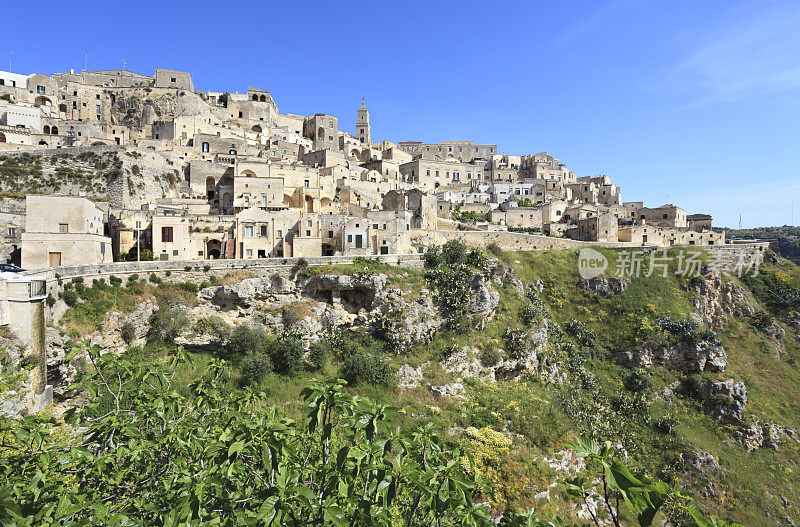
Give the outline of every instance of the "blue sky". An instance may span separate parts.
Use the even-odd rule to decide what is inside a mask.
[[[36,9],[14,9],[14,23],[4,25],[0,58],[13,51],[13,71],[24,73],[80,70],[87,52],[89,69],[117,69],[125,58],[129,69],[150,74],[156,66],[191,71],[197,90],[245,91],[250,84],[271,91],[282,112],[305,114],[323,112],[338,115],[341,129],[352,132],[361,97],[365,95],[373,126],[373,139],[437,141],[464,140],[498,144],[499,152],[516,154],[550,151],[580,175],[609,174],[623,189],[623,199],[655,206],[670,201],[692,212],[712,212],[717,225],[736,226],[741,212],[743,226],[790,224],[791,200],[795,200],[795,224],[800,223],[800,8],[798,1],[692,1],[614,0],[610,1],[436,2],[147,2],[127,3],[83,1],[65,10],[62,2],[39,2]]]

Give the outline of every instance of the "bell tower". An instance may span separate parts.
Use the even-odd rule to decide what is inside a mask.
[[[356,125],[357,133],[357,137],[361,144],[367,146],[371,145],[371,135],[369,117],[369,112],[366,107],[364,98],[362,96],[362,104],[357,114],[357,121]]]

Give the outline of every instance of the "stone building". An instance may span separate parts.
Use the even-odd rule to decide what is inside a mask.
[[[111,239],[104,235],[104,213],[87,199],[79,197],[48,195],[27,195],[26,200],[26,231],[21,235],[22,267],[29,269],[82,264],[105,263],[113,261]]]
[[[424,143],[413,141],[403,141],[398,143],[399,148],[403,151],[413,156],[414,158],[419,157],[426,160],[450,160],[468,163],[478,160],[488,160],[493,155],[497,153],[497,145],[477,145],[470,141],[459,141],[436,143]]]
[[[338,117],[326,114],[317,114],[305,118],[303,126],[303,135],[313,141],[313,150],[328,150],[339,151]]]

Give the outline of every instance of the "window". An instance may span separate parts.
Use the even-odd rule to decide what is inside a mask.
[[[165,226],[161,228],[161,236],[162,242],[172,242],[173,240],[173,227],[169,226]]]
[[[42,85],[37,85],[37,93],[40,94],[45,94],[45,87]]]
[[[304,180],[304,188],[310,188],[310,180]]]
[[[100,105],[96,105],[96,113],[100,115],[101,109]]]
[[[283,238],[283,235],[282,230],[278,230],[277,233],[278,240]]]
[[[329,238],[333,238],[334,236],[334,231],[330,230],[328,232],[328,236]]]
[[[243,116],[243,112],[241,111],[239,111],[239,118],[242,118]]]
[[[7,231],[7,235],[10,236],[15,236],[16,234],[16,228],[14,227],[8,227]]]
[[[260,228],[260,236],[265,237],[267,236],[267,226],[265,225],[261,225]]]
[[[347,237],[347,241],[348,243],[352,243],[352,234],[348,234]]]
[[[96,99],[100,100],[98,99],[100,99],[100,95],[98,93],[96,96]]]
[[[253,227],[251,226],[245,226],[244,233],[245,237],[253,237]]]
[[[201,146],[202,153],[203,152],[209,152],[210,146],[208,142],[203,142]]]
[[[253,249],[247,249],[246,252],[246,257],[248,258],[252,258],[253,251],[251,250]]]
[[[374,230],[378,230],[378,224],[376,223],[375,224],[374,223],[372,227]]]
[[[66,223],[59,223],[59,232],[62,233],[68,233],[69,231],[69,225]]]
[[[311,235],[311,230],[306,230],[306,236],[310,237]]]
[[[173,256],[178,256],[179,252],[178,250],[173,250]]]
[[[663,219],[667,219],[668,216],[665,212],[662,216]]]
[[[176,82],[176,78],[174,77],[172,77],[171,80],[172,83],[175,83]]]

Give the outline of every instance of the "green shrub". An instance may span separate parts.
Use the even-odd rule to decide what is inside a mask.
[[[185,291],[193,293],[197,293],[199,289],[197,284],[196,284],[192,282],[182,282],[177,286],[181,289]]]
[[[192,267],[190,266],[185,266],[184,269],[184,271],[188,272],[192,270]]]
[[[199,289],[204,289],[209,287],[212,285],[210,281],[205,280],[201,282],[199,286]]]
[[[78,302],[78,295],[76,291],[70,290],[65,290],[63,294],[63,299],[67,306],[72,307],[76,306]]]
[[[139,277],[139,275],[135,273],[134,273],[130,275],[129,274],[128,281],[130,283],[134,283],[138,281]]]
[[[154,284],[160,284],[163,282],[162,281],[155,273],[151,273],[149,276],[149,281]]]
[[[136,335],[136,327],[132,322],[128,321],[123,324],[120,330],[120,335],[122,339],[126,344],[130,344],[134,339]]]
[[[265,376],[272,371],[272,362],[267,354],[259,352],[245,356],[240,360],[239,367],[243,384],[248,385],[259,385]]]
[[[326,339],[320,339],[309,346],[309,359],[313,367],[318,370],[323,369],[330,364],[333,355],[331,343]]]
[[[286,305],[281,308],[281,312],[282,322],[285,327],[290,328],[294,326],[302,317],[299,311],[295,307],[290,305]]]
[[[491,367],[495,366],[502,360],[502,356],[498,350],[492,347],[483,350],[480,355],[479,359],[482,365],[486,367]]]
[[[204,265],[203,267],[203,271],[207,273],[208,272],[210,271],[211,267],[210,265]]]
[[[284,337],[273,342],[271,348],[271,355],[275,372],[283,374],[291,374],[299,370],[302,364],[302,359],[304,350],[301,342],[294,338]]]
[[[217,316],[210,316],[212,317],[198,319],[195,325],[195,332],[202,335],[210,335],[217,336],[221,338],[228,338],[231,333],[230,327],[228,325],[223,319]]]
[[[357,352],[349,354],[344,358],[340,374],[346,380],[352,385],[356,385],[360,383],[366,383],[388,387],[394,386],[396,382],[395,374],[390,364],[380,357],[374,354],[360,350]]]
[[[566,333],[574,337],[581,346],[592,346],[595,344],[596,336],[594,332],[586,327],[580,320],[575,319],[567,321],[564,325],[564,329]]]
[[[56,302],[55,298],[50,294],[49,293],[46,299],[46,304],[48,307],[52,307]]]
[[[166,342],[171,342],[183,332],[189,324],[189,319],[182,309],[174,306],[170,306],[165,300],[160,301],[158,310],[151,316],[148,334],[149,340],[153,341],[162,340]]]
[[[761,331],[768,329],[774,323],[774,319],[773,315],[763,310],[757,310],[750,318],[750,322],[752,326]]]
[[[647,393],[652,389],[653,383],[647,370],[640,368],[636,368],[630,372],[623,382],[625,388],[629,391],[637,393],[642,392]]]
[[[267,348],[268,336],[262,331],[253,329],[244,325],[239,325],[233,331],[226,348],[230,354],[244,356],[259,353],[265,353]]]
[[[527,355],[528,351],[528,339],[527,332],[521,328],[507,328],[504,335],[505,343],[509,357],[513,359],[521,359]]]
[[[167,270],[166,272],[165,270],[165,275],[166,277],[170,277],[172,273],[172,271],[171,270]]]
[[[115,276],[111,276],[109,279],[110,284],[115,287],[119,287],[122,283],[122,279],[119,277]]]

